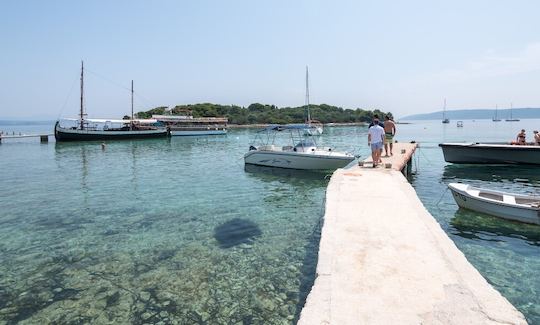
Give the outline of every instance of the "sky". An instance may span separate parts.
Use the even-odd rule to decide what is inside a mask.
[[[305,68],[309,65],[310,103],[335,105],[345,108],[379,109],[392,112],[397,117],[440,110],[446,97],[448,109],[510,107],[540,107],[540,2],[522,0],[382,1],[263,0],[133,1],[64,1],[0,0],[0,119],[52,119],[77,116],[79,108],[79,82],[81,59],[85,66],[85,104],[89,117],[120,117],[130,113],[130,82],[134,79],[136,112],[154,107],[205,102],[246,106],[255,102],[280,106],[302,106],[305,101]]]

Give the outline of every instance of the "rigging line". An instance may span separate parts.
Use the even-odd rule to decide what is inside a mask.
[[[102,75],[87,68],[85,68],[85,72],[89,72],[95,76],[111,83],[127,91],[131,92],[131,88],[123,86],[123,85],[113,80]]]
[[[149,110],[158,107],[158,105],[151,104],[147,103],[152,101],[142,96],[136,92],[134,92],[135,97],[142,102],[145,110]]]
[[[60,112],[58,113],[57,120],[61,118],[60,117],[62,114],[73,91],[73,89],[76,83],[79,78],[78,75],[73,81],[69,92],[64,102],[64,103],[61,108]]]
[[[422,156],[423,154],[424,160],[425,158],[428,163],[428,165],[433,165],[433,164],[427,157],[423,152],[423,150],[419,148],[419,151]]]
[[[444,196],[448,191],[449,190],[448,185],[445,190],[442,194],[438,201],[437,201],[436,205],[438,208],[439,203],[440,203]]]

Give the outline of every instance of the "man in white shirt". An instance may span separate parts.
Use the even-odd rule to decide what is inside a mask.
[[[374,118],[373,122],[373,126],[370,127],[368,131],[368,144],[371,146],[373,165],[375,168],[380,160],[383,145],[385,136],[384,128],[379,125],[379,120]]]

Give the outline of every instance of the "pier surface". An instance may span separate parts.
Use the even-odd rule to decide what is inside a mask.
[[[297,324],[304,325],[331,324],[341,325],[348,324],[526,324],[524,317],[497,291],[491,286],[467,260],[421,203],[414,190],[400,171],[406,166],[416,148],[416,144],[394,144],[394,156],[383,159],[383,165],[373,169],[369,162],[351,169],[340,169],[334,173],[327,189],[326,210],[319,251],[316,279]]]

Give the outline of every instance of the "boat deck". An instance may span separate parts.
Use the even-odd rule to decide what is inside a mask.
[[[400,171],[405,169],[416,148],[416,144],[400,143],[394,145],[394,156],[383,158],[383,166],[372,169],[368,159],[362,166],[337,170],[333,175],[327,189],[326,209],[319,250],[316,281],[303,308],[298,325],[337,324],[526,324],[524,316],[493,288],[467,260],[421,203],[414,190]]]

